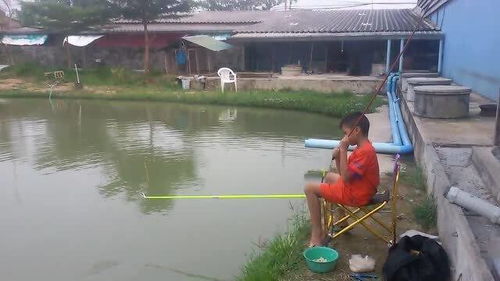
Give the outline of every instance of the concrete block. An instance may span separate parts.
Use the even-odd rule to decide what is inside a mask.
[[[430,78],[435,77],[439,77],[439,74],[437,73],[425,72],[407,72],[401,74],[401,80],[400,78],[401,88],[402,92],[406,92],[408,87],[407,80],[407,79],[411,78],[420,77],[426,77]]]
[[[407,86],[406,99],[409,101],[414,101],[415,98],[414,87],[420,86],[433,85],[451,85],[452,81],[452,79],[444,78],[423,78],[419,77],[421,78],[408,78],[407,80],[408,88]]]
[[[439,85],[437,86],[419,86],[414,88],[415,96],[415,114],[423,117],[432,118],[456,118],[467,117],[469,114],[469,102],[471,89],[469,88],[458,86],[447,86]]]

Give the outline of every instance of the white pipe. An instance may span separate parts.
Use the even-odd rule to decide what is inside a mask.
[[[387,41],[386,59],[386,74],[389,74],[390,69],[390,65],[391,49],[391,41],[389,38]]]
[[[399,73],[402,73],[403,71],[403,66],[404,56],[403,52],[404,48],[404,39],[401,39],[400,42],[400,52],[401,56],[400,54],[399,67]]]
[[[443,39],[439,40],[438,62],[437,71],[440,75],[441,74],[442,68],[442,63],[443,47]]]
[[[470,210],[487,218],[493,223],[500,224],[500,208],[491,204],[486,201],[461,190],[459,188],[453,186],[449,190],[444,196],[452,203],[454,203],[466,209]]]

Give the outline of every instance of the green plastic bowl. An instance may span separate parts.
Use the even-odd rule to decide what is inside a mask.
[[[306,261],[307,266],[312,272],[319,273],[324,273],[332,271],[335,267],[336,264],[339,257],[339,253],[335,250],[331,248],[327,247],[313,247],[305,250],[303,254]],[[315,261],[321,258],[325,259],[325,262],[321,262]]]

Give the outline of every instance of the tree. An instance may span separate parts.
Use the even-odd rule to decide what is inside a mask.
[[[110,1],[104,0],[39,0],[35,2],[21,2],[21,10],[19,14],[19,19],[24,26],[29,26],[43,28],[51,32],[62,34],[66,36],[74,33],[78,33],[82,31],[91,30],[93,27],[103,25],[116,15]],[[68,44],[67,47],[67,67],[71,68],[71,59]]]
[[[8,18],[12,18],[14,13],[13,4],[11,0],[1,0],[0,3],[0,9]]]
[[[269,10],[273,7],[284,2],[286,0],[202,0],[198,2],[201,7],[207,10],[212,11],[223,11],[246,10]]]
[[[191,8],[190,1],[184,0],[114,0],[114,4],[116,4],[120,10],[122,16],[126,19],[137,20],[142,23],[144,30],[144,39],[145,43],[144,48],[144,70],[147,74],[150,70],[150,47],[148,25],[159,18],[172,17],[177,17],[182,13],[188,12]]]
[[[44,28],[52,32],[64,33],[65,34],[92,29],[92,27],[101,25],[107,23],[113,16],[113,10],[110,2],[103,0],[98,1],[94,0],[85,1],[81,0],[68,1],[64,0],[40,0],[36,2],[22,2],[19,17],[23,25]],[[87,4],[92,2],[92,5]]]

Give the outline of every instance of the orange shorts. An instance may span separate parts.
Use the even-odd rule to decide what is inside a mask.
[[[371,198],[355,198],[351,193],[348,187],[347,188],[342,180],[338,180],[337,182],[333,183],[320,183],[320,189],[321,195],[326,201],[334,203],[338,203],[343,205],[356,207],[359,206],[363,206],[367,204]]]

